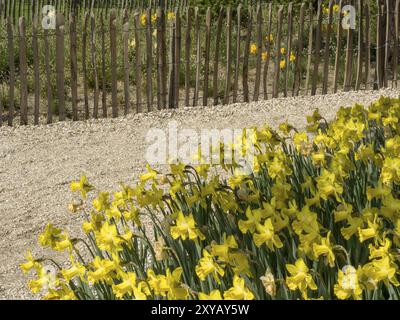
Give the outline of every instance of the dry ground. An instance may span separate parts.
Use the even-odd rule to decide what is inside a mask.
[[[392,90],[385,91],[340,93],[333,95],[279,99],[264,101],[255,103],[203,108],[189,108],[129,116],[125,118],[58,123],[52,125],[35,127],[31,126],[12,128],[4,127],[0,128],[0,293],[0,299],[19,299],[32,298],[26,287],[27,277],[22,274],[17,265],[23,261],[25,251],[31,248],[34,254],[40,252],[36,240],[46,223],[50,221],[69,230],[73,234],[79,232],[79,218],[68,213],[66,207],[72,197],[69,188],[70,182],[85,173],[90,181],[100,189],[110,191],[118,187],[119,182],[132,183],[143,170],[145,165],[144,154],[147,146],[144,137],[150,128],[165,128],[170,120],[176,120],[182,128],[194,129],[209,128],[228,128],[237,129],[267,123],[274,126],[287,119],[301,129],[305,124],[305,115],[309,114],[317,107],[329,121],[340,106],[350,106],[356,103],[369,104],[381,95],[397,97],[400,92]]]

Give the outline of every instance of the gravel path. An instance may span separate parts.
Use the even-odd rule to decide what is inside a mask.
[[[22,274],[17,265],[23,261],[25,251],[31,248],[34,254],[40,252],[36,240],[46,223],[50,221],[69,230],[73,234],[79,231],[79,218],[68,213],[66,207],[72,197],[69,188],[69,183],[84,173],[88,176],[89,181],[102,190],[112,190],[117,188],[119,182],[131,183],[144,170],[145,135],[150,127],[165,128],[170,120],[176,120],[181,128],[193,129],[210,128],[230,128],[235,129],[268,123],[274,126],[287,119],[299,128],[305,127],[305,116],[318,107],[326,119],[331,119],[340,106],[350,106],[355,103],[368,104],[383,95],[397,97],[400,92],[392,90],[370,92],[353,92],[322,96],[274,99],[255,103],[203,108],[185,108],[173,111],[134,115],[123,118],[99,120],[84,122],[67,122],[37,127],[29,126],[12,128],[4,127],[0,129],[0,299],[19,299],[32,298],[26,287],[27,277]]]

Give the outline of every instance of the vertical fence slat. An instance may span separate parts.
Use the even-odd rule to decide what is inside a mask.
[[[338,22],[337,26],[336,43],[335,65],[334,67],[333,92],[336,93],[338,88],[338,82],[340,64],[341,44],[341,40],[343,32],[342,24]],[[339,4],[338,13],[338,21],[342,21],[343,16],[342,11],[343,4],[342,0],[340,0]]]
[[[83,79],[84,101],[85,115],[85,119],[89,119],[89,107],[88,88],[88,84],[87,65],[88,61],[87,60],[87,32],[89,20],[89,13],[85,11],[84,17],[84,21],[82,39],[82,65]]]
[[[297,47],[296,58],[294,75],[293,92],[292,96],[298,96],[299,94],[301,83],[302,76],[301,73],[301,68],[303,49],[304,24],[305,14],[305,8],[306,4],[302,3],[300,10],[300,16]]]
[[[152,76],[152,57],[153,59],[152,52],[153,47],[152,40],[152,18],[151,9],[149,8],[146,12],[146,86],[147,108],[148,112],[152,111],[153,103],[153,97]]]
[[[104,19],[103,12],[100,17],[101,21],[101,25],[100,29],[101,37],[101,46],[102,44],[101,52],[101,56],[102,64],[101,68],[102,76],[102,116],[107,119],[107,91],[106,70],[106,63],[105,32],[106,34]]]
[[[323,71],[324,76],[322,92],[322,94],[327,94],[328,90],[329,72],[329,60],[331,33],[333,18],[333,0],[330,0],[328,10],[329,8],[328,21],[325,40],[324,57],[324,73]]]
[[[208,6],[206,16],[205,44],[205,55],[204,74],[204,78],[203,99],[203,106],[207,106],[208,102],[208,97],[209,75],[209,61],[210,51],[211,29],[211,10]]]
[[[156,10],[156,57],[156,61],[157,91],[157,109],[160,110],[162,109],[162,103],[161,98],[162,86],[161,84],[162,80],[161,76],[162,72],[162,55],[161,51],[162,41],[162,10],[160,6],[158,6]]]
[[[187,28],[186,26],[185,48],[185,106],[189,106],[190,92],[190,76],[191,72],[190,71],[191,43],[192,18],[192,14],[193,12],[191,7],[188,7],[186,13],[186,20]]]
[[[52,123],[53,107],[54,101],[53,103],[52,81],[50,65],[50,49],[48,35],[48,31],[46,28],[44,31],[44,52],[46,80],[47,96],[47,124]]]
[[[266,40],[266,55],[264,64],[263,77],[263,89],[264,99],[268,99],[268,74],[270,61],[271,45],[271,41],[270,37],[272,34],[272,7],[272,3],[269,3],[268,12],[268,24]]]
[[[276,56],[275,69],[274,75],[273,90],[273,98],[277,98],[279,94],[279,87],[280,73],[281,51],[281,44],[282,30],[283,10],[283,6],[280,6],[278,11],[277,18],[277,30],[276,45],[275,52]]]
[[[129,21],[128,10],[126,9],[124,10],[123,27],[123,57],[124,79],[124,114],[127,115],[130,110],[130,85],[129,87],[130,79],[130,74],[129,51]]]
[[[216,33],[215,52],[213,70],[213,104],[216,105],[218,104],[219,90],[218,82],[219,74],[219,65],[220,49],[221,37],[223,18],[224,11],[223,7],[220,7],[217,23]]]
[[[362,69],[364,52],[363,39],[363,2],[362,0],[358,0],[357,2],[358,16],[358,41],[357,48],[358,46],[357,63],[357,70],[356,79],[355,90],[359,90],[360,88],[362,77]]]
[[[243,83],[243,98],[244,102],[249,102],[249,85],[248,81],[249,65],[249,54],[251,41],[252,31],[252,27],[253,11],[251,6],[249,6],[248,13],[248,21],[246,38],[244,50],[243,67],[242,81]]]
[[[116,27],[117,19],[117,15],[115,9],[113,9],[110,14],[110,41],[111,63],[111,76],[112,110],[112,117],[114,118],[118,117],[117,93],[117,47]]]
[[[231,74],[232,70],[231,65],[231,57],[232,43],[231,45],[232,37],[232,13],[231,8],[229,5],[227,8],[227,19],[226,23],[227,29],[226,55],[226,77],[225,86],[224,99],[223,104],[227,104],[229,103],[229,99],[231,88]]]
[[[365,89],[369,89],[371,86],[371,77],[370,73],[371,67],[371,42],[370,21],[370,7],[368,2],[367,2],[364,7],[365,11],[365,24],[366,28],[365,37],[365,51],[366,49],[365,55],[366,53],[365,60],[366,60],[365,67]]]
[[[353,31],[350,27],[347,31],[347,38],[345,68],[344,88],[343,89],[344,91],[348,91],[351,89],[352,85],[352,79],[353,59]]]
[[[38,38],[37,33],[38,29],[37,25],[38,21],[38,18],[35,14],[33,18],[32,33],[32,41],[33,61],[34,83],[34,124],[37,125],[39,124],[39,117],[40,97],[40,86],[39,55]]]
[[[161,73],[160,75],[161,79],[161,90],[162,108],[166,109],[167,105],[167,54],[166,31],[166,17],[164,8],[160,7],[161,17],[161,43],[159,43],[160,47],[160,53]]]
[[[28,108],[27,101],[28,96],[27,87],[27,67],[26,44],[26,38],[25,21],[25,17],[20,17],[19,20],[19,58],[20,90],[20,121],[21,125],[27,125],[28,121],[27,108]]]
[[[174,22],[170,28],[169,37],[170,48],[169,49],[170,54],[169,55],[169,62],[168,79],[169,83],[168,92],[168,108],[174,108],[175,100],[174,96],[175,94],[174,80],[175,76],[175,27],[176,23],[174,20]]]
[[[142,100],[141,89],[142,91],[141,85],[142,81],[141,72],[141,56],[140,35],[139,31],[140,25],[140,15],[136,12],[135,19],[135,72],[136,94],[136,109],[138,113],[142,112]]]
[[[386,0],[386,4],[385,9],[386,7],[385,23],[386,27],[385,36],[385,44],[384,48],[385,52],[384,59],[384,73],[383,71],[384,77],[384,87],[388,87],[388,71],[390,48],[390,40],[391,42],[390,29],[391,16],[390,7],[390,1],[394,1],[392,0]]]
[[[99,96],[99,83],[97,65],[96,44],[95,46],[96,40],[96,28],[95,15],[92,9],[91,11],[90,17],[91,33],[90,41],[91,53],[91,63],[93,75],[94,84],[93,101],[93,116],[96,120],[98,118]]]
[[[310,81],[311,71],[312,59],[313,39],[313,33],[314,35],[313,28],[314,24],[313,23],[313,7],[311,2],[309,5],[309,29],[308,44],[307,63],[307,67],[306,80],[305,89],[306,93],[308,93]]]
[[[376,66],[375,64],[376,72],[376,76],[377,80],[376,83],[379,90],[382,86],[382,77],[381,60],[382,62],[381,55],[382,52],[381,47],[381,42],[382,44],[381,37],[381,32],[382,34],[381,27],[381,18],[382,12],[379,0],[377,0],[377,11],[378,9],[377,18],[377,25],[376,30],[377,28],[376,43]]]
[[[12,19],[9,15],[7,18],[7,29],[8,49],[8,53],[9,75],[9,95],[8,112],[9,110],[8,119],[8,125],[11,126],[13,125],[14,111],[15,106],[14,102],[15,94],[15,76],[14,53],[14,47],[13,24]]]
[[[65,84],[64,65],[65,61],[64,60],[64,18],[62,14],[57,14],[56,23],[56,72],[57,94],[57,102],[59,117],[60,122],[65,120]]]
[[[256,68],[256,73],[254,85],[254,90],[253,101],[258,101],[259,99],[260,85],[261,75],[262,43],[262,13],[261,6],[262,5],[258,4],[256,13],[257,35],[256,34],[257,39],[257,43]]]
[[[315,53],[314,62],[313,73],[312,82],[311,95],[315,95],[317,91],[318,78],[319,74],[320,55],[321,45],[321,40],[322,16],[322,0],[319,0],[318,3],[317,24],[315,46]]]
[[[285,71],[284,95],[284,97],[287,97],[288,90],[288,86],[289,66],[291,53],[292,45],[292,34],[293,14],[293,4],[294,3],[290,2],[288,8],[288,24],[287,39],[287,43],[286,47],[287,51],[285,57],[285,62],[286,66]]]
[[[240,47],[241,39],[241,12],[242,6],[240,3],[237,9],[237,15],[236,44],[235,65],[234,88],[233,86],[233,103],[237,103],[238,88],[240,69],[241,45]]]
[[[72,107],[72,116],[74,121],[78,121],[78,111],[77,102],[78,98],[77,89],[77,44],[76,29],[76,25],[75,14],[71,13],[69,18],[70,28],[70,63],[71,85]]]
[[[195,87],[193,99],[193,106],[197,106],[198,104],[200,85],[200,72],[201,54],[200,23],[199,10],[197,6],[195,9],[195,26],[196,48],[196,70],[195,83]]]
[[[179,107],[179,102],[180,94],[179,96],[180,82],[180,75],[181,53],[181,23],[180,10],[178,6],[175,10],[175,48],[174,75],[174,107],[177,108]]]
[[[400,0],[396,0],[394,17],[395,15],[395,31],[394,48],[393,52],[394,56],[393,57],[393,74],[394,74],[392,86],[394,85],[397,89],[398,76],[398,72],[397,74],[398,69],[399,49],[399,17]]]

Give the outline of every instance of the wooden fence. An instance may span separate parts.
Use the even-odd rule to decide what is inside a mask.
[[[267,3],[254,6],[222,7],[215,11],[209,8],[204,11],[188,6],[171,9],[161,6],[144,10],[129,10],[129,1],[122,1],[122,11],[113,9],[108,12],[90,6],[82,15],[72,10],[66,17],[63,10],[57,14],[56,30],[44,30],[37,12],[32,15],[32,24],[27,24],[27,17],[20,17],[16,26],[11,14],[1,21],[0,33],[0,125],[51,123],[55,121],[76,120],[124,115],[135,112],[146,112],[170,108],[204,106],[253,101],[280,97],[334,93],[340,90],[369,90],[392,86],[397,87],[399,50],[399,0],[392,6],[391,1],[377,1],[374,6],[368,1],[330,1],[326,5],[320,0],[316,10],[312,4],[277,6]],[[354,4],[357,14],[356,29],[343,30],[341,21],[346,14],[341,9],[347,4]]]

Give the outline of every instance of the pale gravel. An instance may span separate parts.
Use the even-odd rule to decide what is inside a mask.
[[[91,183],[102,190],[112,191],[118,188],[119,182],[132,183],[145,168],[144,153],[146,149],[145,135],[150,128],[166,128],[169,121],[174,120],[178,122],[180,128],[191,129],[213,128],[220,129],[227,128],[236,129],[253,126],[259,126],[267,123],[275,127],[286,119],[299,128],[305,127],[305,116],[312,113],[317,107],[327,120],[332,119],[340,106],[350,106],[356,103],[367,105],[382,96],[398,97],[400,92],[390,89],[379,91],[348,92],[321,96],[289,98],[283,98],[244,104],[211,107],[183,108],[178,110],[132,115],[123,118],[95,120],[84,122],[62,122],[51,125],[18,127],[12,128],[4,127],[0,129],[0,299],[29,299],[34,297],[29,293],[26,283],[29,278],[22,274],[18,266],[23,261],[26,250],[31,248],[34,254],[41,252],[37,242],[37,236],[49,221],[68,230],[73,234],[79,233],[80,218],[69,214],[66,208],[72,197],[69,187],[70,182],[85,173]]]

